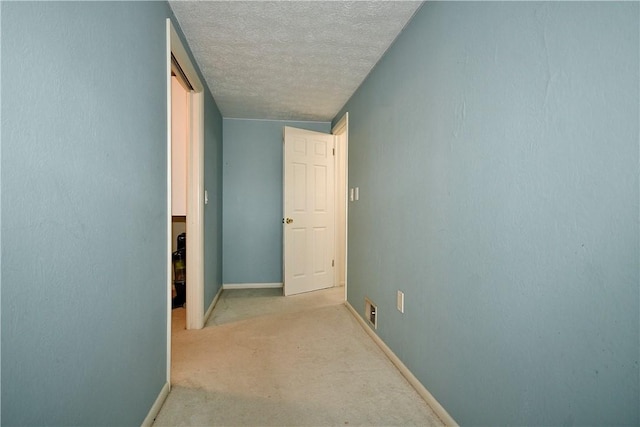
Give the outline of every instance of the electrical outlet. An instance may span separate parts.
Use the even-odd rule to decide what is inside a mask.
[[[377,325],[378,313],[377,307],[372,301],[365,297],[365,318],[374,329],[377,329]]]
[[[397,293],[397,309],[402,313],[404,313],[404,294],[403,292],[398,290]]]

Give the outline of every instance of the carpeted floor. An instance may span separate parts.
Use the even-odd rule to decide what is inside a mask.
[[[279,289],[245,290],[225,290],[204,329],[196,331],[184,331],[184,310],[173,310],[172,390],[153,425],[244,426],[291,426],[400,425],[439,426],[444,425],[354,319],[344,305],[344,288],[333,288],[326,290],[284,298]]]

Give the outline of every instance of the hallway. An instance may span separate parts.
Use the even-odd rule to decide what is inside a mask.
[[[239,290],[225,290],[204,329],[187,331],[178,320],[174,321],[172,352],[172,389],[154,425],[228,425],[242,426],[257,425],[342,425],[442,425],[439,419],[359,325],[344,305],[344,288],[339,287],[285,298],[281,296],[281,289]],[[179,319],[181,314],[174,309],[174,319]]]

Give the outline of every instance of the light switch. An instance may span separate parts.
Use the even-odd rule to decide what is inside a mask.
[[[356,201],[359,200],[359,187],[355,187],[355,199]]]
[[[404,294],[403,292],[398,290],[397,293],[397,309],[402,313],[404,313]]]

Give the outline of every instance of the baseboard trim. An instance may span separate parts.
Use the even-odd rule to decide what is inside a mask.
[[[167,381],[162,388],[158,396],[141,425],[143,427],[150,427],[153,423],[166,399],[169,393],[171,387]]]
[[[450,426],[459,426],[456,422],[448,413],[444,408],[413,374],[377,334],[367,325],[365,321],[358,313],[348,301],[345,301],[345,305],[358,322],[385,354],[407,380],[432,409],[445,425]]]
[[[253,289],[276,288],[283,288],[283,283],[279,283],[249,283],[227,284],[223,284],[222,289]]]
[[[223,287],[221,286],[216,294],[213,299],[211,303],[204,316],[203,323],[205,326],[215,306],[216,305],[223,290]]]

